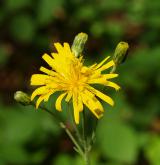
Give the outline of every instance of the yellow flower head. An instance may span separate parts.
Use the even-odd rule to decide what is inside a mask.
[[[118,85],[108,80],[118,76],[118,74],[107,74],[101,73],[105,70],[115,65],[112,59],[107,64],[106,61],[110,58],[108,57],[101,62],[88,67],[83,65],[83,61],[82,56],[76,58],[73,52],[72,52],[68,43],[64,43],[63,47],[60,43],[54,43],[58,53],[51,53],[52,57],[45,53],[42,57],[48,64],[52,68],[48,69],[40,66],[40,70],[44,74],[36,74],[32,75],[31,80],[31,85],[42,86],[35,90],[32,94],[31,99],[32,101],[38,94],[39,96],[36,102],[36,109],[43,100],[48,102],[50,95],[58,91],[63,92],[59,96],[56,101],[55,106],[58,111],[62,111],[61,103],[63,98],[65,98],[65,101],[68,102],[72,99],[74,112],[74,118],[76,123],[79,124],[79,114],[83,109],[83,103],[98,119],[103,116],[104,109],[100,102],[97,98],[98,97],[109,104],[113,106],[114,104],[113,100],[110,97],[96,89],[91,86],[93,84],[100,84],[111,87],[115,88],[117,91],[120,87]]]

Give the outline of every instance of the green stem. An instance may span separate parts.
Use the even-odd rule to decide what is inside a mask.
[[[70,131],[66,126],[66,124],[65,126],[63,122],[60,123],[61,128],[63,128],[72,141],[76,147],[75,149],[81,156],[85,155],[83,153],[83,151],[78,143]]]
[[[83,115],[82,120],[82,124],[83,138],[84,152],[84,157],[85,165],[89,165],[90,164],[89,161],[89,150],[88,146],[89,148],[87,140],[86,128],[85,130],[86,126],[86,122],[85,113],[83,109],[83,113],[82,117]]]
[[[57,115],[46,108],[47,107],[40,106],[39,108],[43,110],[44,111],[45,111],[51,115],[52,115],[52,116],[54,119],[57,125],[58,125],[63,129],[64,129],[66,133],[69,137],[75,146],[76,146],[75,150],[82,156],[84,155],[82,148],[80,146],[73,135],[72,134],[71,132],[62,121]],[[34,103],[31,104],[34,106]]]

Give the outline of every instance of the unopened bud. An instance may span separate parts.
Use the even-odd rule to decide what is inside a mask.
[[[15,91],[14,98],[15,100],[23,105],[26,105],[24,106],[29,105],[31,104],[31,102],[30,97],[28,96],[29,95],[21,91],[17,91],[16,93]]]
[[[113,60],[115,62],[116,66],[124,62],[127,56],[128,52],[129,46],[127,42],[119,42],[116,48],[114,53]]]
[[[88,36],[86,33],[81,33],[83,32],[79,33],[78,36],[77,34],[73,42],[72,46],[71,50],[72,48],[72,51],[76,57],[77,57],[82,54],[82,52],[84,48],[85,43],[87,42]]]

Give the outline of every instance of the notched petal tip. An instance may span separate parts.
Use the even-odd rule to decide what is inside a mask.
[[[116,90],[117,91],[119,91],[121,88],[119,85]]]
[[[75,119],[75,123],[78,125],[79,124],[79,120]]]
[[[95,109],[93,110],[95,115],[99,120],[103,115],[104,111],[103,111],[99,109]]]
[[[58,53],[62,52],[64,49],[64,47],[58,42],[56,43],[54,43],[54,45]]]
[[[109,104],[112,106],[114,106],[115,102],[114,104],[114,100],[113,102]]]

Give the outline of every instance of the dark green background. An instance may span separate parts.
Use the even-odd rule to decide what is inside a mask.
[[[15,103],[13,99],[13,95],[16,90],[21,90],[30,93],[34,90],[29,86],[30,78],[33,73],[37,73],[40,66],[45,64],[41,57],[44,52],[49,53],[54,50],[53,42],[68,42],[71,44],[75,35],[80,32],[88,32],[89,38],[84,55],[86,64],[97,62],[109,55],[113,55],[114,49],[117,43],[121,41],[127,41],[131,47],[127,61],[117,69],[120,76],[115,80],[122,88],[119,93],[112,90],[107,91],[115,100],[116,105],[112,108],[104,104],[106,110],[104,118],[99,121],[97,132],[97,140],[94,146],[91,155],[91,165],[160,165],[160,34],[160,0],[154,0],[65,0],[4,0],[0,2],[0,104],[0,165],[70,165],[72,164],[79,165],[83,164],[80,157],[75,155],[72,148],[72,144],[64,132],[55,125],[51,117],[43,112],[39,111],[35,111],[33,107],[23,107]],[[53,111],[55,111],[54,102],[50,101],[51,106]],[[66,113],[64,109],[63,113]]]

